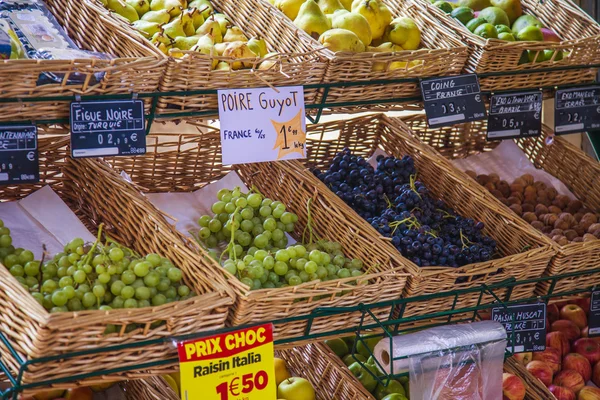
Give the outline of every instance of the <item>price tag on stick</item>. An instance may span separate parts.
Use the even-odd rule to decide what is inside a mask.
[[[302,158],[306,157],[305,143],[306,137],[304,95],[302,86],[287,87],[244,89],[218,90],[218,96],[222,157],[222,164],[231,164],[250,163]]]
[[[535,303],[533,304],[521,304],[505,307],[497,307],[492,309],[492,320],[501,323],[505,327],[507,334],[508,347],[511,351],[514,342],[514,353],[537,351],[543,351],[546,346],[546,303]]]
[[[600,129],[600,86],[591,86],[589,87],[583,87],[557,90],[555,94],[555,132],[557,135],[581,132]]]
[[[177,343],[180,363],[181,387],[181,395],[183,400],[263,400],[276,398],[276,386],[274,366],[273,330],[272,323],[216,335],[196,340]]]
[[[590,337],[600,336],[600,290],[594,290],[591,295],[590,304],[590,309],[588,323],[588,333]]]
[[[425,79],[421,81],[421,87],[425,110],[428,121],[429,127],[436,127],[452,125],[460,123],[483,119],[486,117],[485,105],[482,100],[478,78],[475,74],[464,75],[449,77],[429,79]]]
[[[37,129],[35,125],[29,126],[0,126],[0,185],[34,183],[39,181],[39,168],[37,138]]]
[[[488,125],[487,140],[499,140],[513,138],[538,136],[541,135],[542,91],[531,91],[520,93],[509,93],[492,95],[490,101],[490,111],[488,121]]]
[[[140,100],[116,100],[114,101],[95,101],[75,102],[71,103],[71,113],[70,117],[71,129],[71,145],[72,157],[77,158],[112,156],[127,156],[145,154],[146,148],[144,109],[144,103]]]

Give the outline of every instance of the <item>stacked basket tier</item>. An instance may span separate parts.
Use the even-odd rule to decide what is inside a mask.
[[[553,132],[547,127],[543,127],[543,135],[536,138],[518,139],[516,142],[536,168],[541,169],[559,179],[584,205],[593,210],[600,210],[600,165],[585,153],[561,137],[554,137],[553,144],[547,144],[545,138]],[[499,142],[486,142],[486,122],[476,122],[437,129],[428,128],[424,116],[412,116],[402,119],[421,140],[437,150],[445,157],[451,159],[461,158],[491,150],[497,146]],[[600,267],[600,240],[586,242],[572,243],[562,246],[550,241],[557,251],[544,274],[546,276],[551,276],[596,269]],[[595,274],[559,279],[555,286],[550,282],[540,282],[538,292],[546,294],[552,285],[554,291],[566,291],[600,284],[600,278]],[[464,174],[465,179],[472,179]]]
[[[471,33],[462,23],[446,14],[442,10],[425,0],[418,0],[422,12],[435,15],[440,22],[452,28],[469,46],[470,53],[464,72],[480,74],[481,91],[488,91],[545,87],[594,82],[600,60],[600,25],[570,0],[550,0],[541,2],[536,0],[521,0],[523,13],[535,16],[546,26],[554,31],[563,40],[559,42],[513,42],[496,39],[485,39]],[[520,63],[523,53],[527,51],[542,54],[546,50],[569,52],[559,61],[554,61],[555,55],[550,61]]]
[[[401,258],[408,267],[410,275],[405,291],[406,297],[479,287],[482,284],[492,284],[511,279],[520,280],[541,277],[555,251],[543,236],[514,215],[489,193],[465,178],[463,173],[455,169],[445,160],[412,136],[408,127],[400,121],[381,115],[374,115],[348,120],[330,122],[311,126],[307,135],[308,158],[306,166],[326,169],[338,152],[347,147],[355,154],[368,158],[378,149],[396,157],[411,156],[414,160],[418,179],[424,183],[434,197],[442,199],[460,215],[485,223],[484,233],[495,239],[498,245],[498,254],[494,259],[457,268],[438,266],[421,268],[403,258],[387,239],[381,240],[380,248],[394,257]],[[412,302],[406,305],[403,316],[428,313],[473,306],[480,302],[492,301],[493,297],[476,292],[453,296],[445,296],[421,302]],[[535,284],[518,285],[512,292],[511,299],[530,297],[533,293]],[[369,236],[378,237],[378,232],[370,225]],[[329,192],[336,204],[344,204],[340,198]],[[496,292],[497,297],[509,294],[503,289]],[[320,187],[325,186],[314,176],[314,185]]]
[[[381,250],[375,237],[369,236],[370,228],[367,223],[342,205],[337,204],[331,196],[314,187],[312,176],[302,174],[301,164],[294,161],[279,162],[248,164],[234,167],[248,188],[253,187],[265,196],[281,202],[299,217],[294,235],[299,241],[307,224],[309,208],[312,220],[312,227],[315,237],[339,242],[346,257],[363,260],[366,274],[358,278],[363,284],[355,285],[356,278],[308,282],[295,286],[283,288],[252,290],[222,269],[215,260],[214,265],[217,274],[226,274],[237,295],[237,301],[230,317],[231,325],[240,325],[275,320],[275,339],[300,337],[308,333],[329,332],[354,326],[359,322],[361,312],[319,316],[318,307],[334,307],[355,306],[361,303],[375,303],[399,298],[406,282],[403,264],[396,258]],[[205,128],[203,133],[191,134],[154,135],[148,138],[148,151],[146,155],[129,159],[121,158],[109,160],[116,170],[127,172],[134,183],[147,192],[184,192],[196,190],[225,175],[232,167],[221,165],[221,152],[218,129]],[[199,259],[205,252],[202,247],[181,236],[198,254]],[[316,315],[313,321],[302,319],[286,321],[284,320],[310,314]],[[389,308],[378,311],[378,318],[388,318]]]
[[[94,233],[103,222],[105,231],[111,238],[143,254],[156,253],[168,258],[184,272],[184,280],[198,295],[187,300],[144,309],[116,309],[108,311],[92,311],[48,313],[8,271],[4,266],[0,266],[0,330],[14,351],[10,352],[5,343],[0,344],[2,360],[16,376],[25,361],[35,361],[26,367],[22,381],[42,385],[47,381],[62,378],[73,378],[79,382],[82,375],[95,374],[105,370],[123,368],[125,372],[102,376],[85,376],[85,383],[98,383],[165,372],[173,369],[173,365],[166,362],[176,357],[176,348],[160,339],[176,335],[181,335],[222,328],[234,298],[225,281],[218,276],[208,279],[202,272],[201,261],[190,262],[190,250],[177,244],[178,239],[171,232],[163,217],[137,199],[137,193],[111,170],[93,167],[98,162],[91,159],[73,161],[68,156],[68,141],[62,129],[55,128],[42,131],[49,136],[39,137],[40,163],[40,184],[31,185],[3,186],[0,191],[3,201],[16,201],[46,185],[50,186],[77,215],[84,224]],[[157,340],[151,345],[127,346],[151,338]],[[109,324],[117,326],[118,333],[103,334]],[[66,356],[37,364],[36,359],[62,355]],[[125,345],[120,348],[102,351],[103,347]],[[72,356],[67,354],[82,351],[91,353]],[[60,383],[65,388],[76,382]]]

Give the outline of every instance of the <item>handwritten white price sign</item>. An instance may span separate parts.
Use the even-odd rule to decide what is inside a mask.
[[[221,142],[222,148],[222,164],[238,164],[304,158],[306,154],[305,146],[306,134],[304,95],[302,86],[277,87],[275,88],[231,89],[218,91]]]

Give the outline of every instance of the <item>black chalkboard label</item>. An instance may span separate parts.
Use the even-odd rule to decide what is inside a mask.
[[[34,183],[39,181],[39,168],[37,138],[37,127],[32,125],[30,126],[0,126],[0,185]]]
[[[126,100],[116,101],[95,101],[75,102],[71,103],[71,151],[74,158],[113,156],[127,156],[143,154],[146,152],[145,124],[144,115],[144,106],[142,100]]]
[[[492,309],[492,320],[501,323],[505,327],[507,334],[508,348],[514,351],[514,353],[537,351],[543,351],[546,346],[546,303],[535,303],[533,304],[520,304],[506,307],[497,307]]]
[[[591,337],[600,336],[600,290],[592,292],[590,302],[590,307],[588,321],[588,335]]]
[[[485,104],[483,102],[478,79],[475,74],[421,80],[421,87],[425,110],[428,121],[429,127],[436,127],[452,125],[460,123],[484,119],[486,116]]]
[[[490,101],[490,111],[488,121],[488,125],[487,140],[500,140],[514,138],[539,136],[541,133],[542,120],[541,119],[543,95],[541,91],[529,91],[531,92],[513,93],[508,93],[492,95]]]
[[[555,94],[555,134],[557,135],[582,132],[600,129],[600,86],[591,86],[589,87],[583,87],[557,90]]]

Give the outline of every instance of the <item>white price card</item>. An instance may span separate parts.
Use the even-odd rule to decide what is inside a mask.
[[[222,164],[235,164],[261,162],[305,158],[306,125],[303,86],[290,86],[289,87],[218,90],[218,98],[222,152]]]

